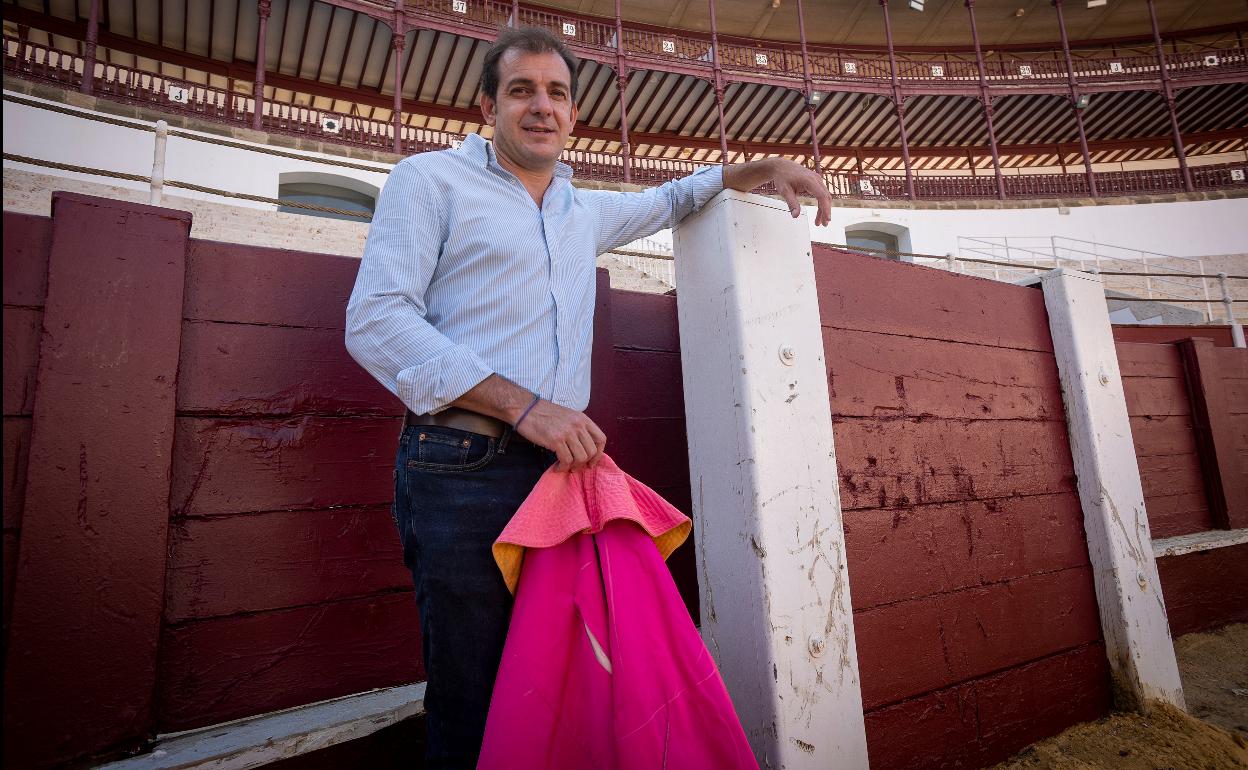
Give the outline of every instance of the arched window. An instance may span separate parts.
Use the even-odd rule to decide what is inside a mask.
[[[846,234],[846,245],[852,248],[861,246],[866,253],[879,252],[895,252],[900,251],[897,236],[888,233],[872,230],[857,230]],[[889,256],[884,253],[880,256]]]
[[[281,200],[319,205],[346,211],[358,212],[368,216],[361,217],[289,206],[280,206],[277,211],[367,223],[375,210],[378,189],[364,182],[348,177],[312,172],[288,172],[280,175],[278,196]]]
[[[908,228],[890,223],[878,221],[872,221],[846,226],[845,231],[845,243],[851,250],[859,249],[865,254],[909,262],[911,258],[902,256],[899,252],[904,253],[911,251],[910,235]]]

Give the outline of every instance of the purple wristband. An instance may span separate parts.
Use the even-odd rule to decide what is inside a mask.
[[[530,412],[537,404],[541,397],[535,393],[532,395],[534,396],[533,400],[530,404],[524,411],[514,425],[512,430],[518,430],[520,425]]]

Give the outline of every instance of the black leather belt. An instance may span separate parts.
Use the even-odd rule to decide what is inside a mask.
[[[453,428],[500,439],[511,426],[501,420],[471,411],[454,407],[450,407],[435,414],[416,415],[409,410],[406,414],[406,425],[432,425]]]

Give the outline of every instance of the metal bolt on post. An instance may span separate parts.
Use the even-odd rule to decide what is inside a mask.
[[[165,173],[165,163],[168,132],[168,125],[166,121],[161,120],[156,123],[155,132],[154,157],[152,171],[150,179],[150,189],[149,204],[158,206],[161,202]]]

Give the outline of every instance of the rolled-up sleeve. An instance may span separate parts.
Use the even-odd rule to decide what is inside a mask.
[[[698,210],[723,189],[722,165],[715,165],[701,169],[693,174],[638,193],[623,193],[592,191],[586,194],[597,214],[598,230],[597,249],[600,254],[661,230],[672,227],[686,216]]]
[[[414,159],[409,158],[395,166],[378,200],[357,279],[347,307],[345,345],[355,360],[417,415],[440,411],[494,372],[473,350],[446,337],[427,321],[426,292],[435,273],[448,226],[444,206],[437,191],[427,181]]]

